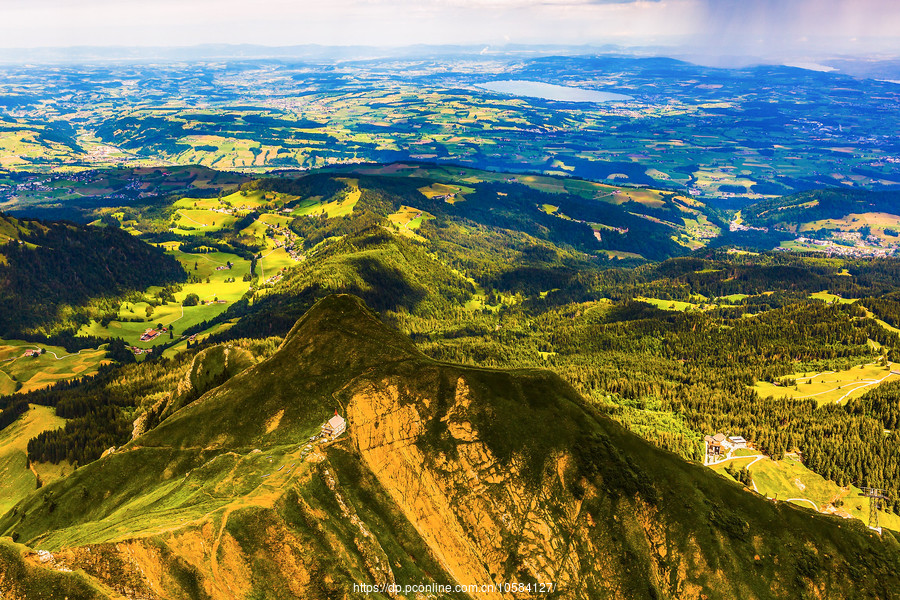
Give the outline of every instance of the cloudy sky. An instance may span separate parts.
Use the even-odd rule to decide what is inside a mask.
[[[527,43],[650,45],[689,44],[726,54],[758,54],[783,50],[846,53],[881,51],[900,54],[900,0],[0,0],[0,46],[9,48],[49,46],[104,45],[179,46],[212,43],[246,43],[279,46],[311,43],[334,45],[482,44]]]

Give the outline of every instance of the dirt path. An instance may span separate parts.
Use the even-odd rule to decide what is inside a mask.
[[[848,397],[849,395],[858,390],[869,386],[879,384],[881,383],[893,375],[893,371],[889,371],[889,373],[879,380],[875,380],[869,383],[867,383],[852,390],[843,396],[839,399],[834,402],[839,403]]]
[[[762,458],[768,458],[764,455],[750,455],[746,456],[734,456],[726,458],[722,460],[713,462],[708,464],[707,466],[713,466],[723,464],[730,461],[735,460],[740,460],[749,458],[753,458],[757,459],[749,463],[752,464]]]
[[[180,215],[180,216],[201,226],[202,227],[208,227],[208,225],[201,222],[195,220],[185,214],[182,213],[180,209],[179,210],[175,212]]]
[[[808,499],[804,498],[790,498],[784,501],[790,502],[794,501],[803,502],[807,502],[812,505],[817,512],[820,512],[819,507],[812,501]]]
[[[219,580],[219,575],[218,552],[225,529],[230,515],[238,506],[232,504],[225,507],[219,529],[215,540],[212,545],[210,557],[210,566],[213,577],[213,581],[218,582]]]

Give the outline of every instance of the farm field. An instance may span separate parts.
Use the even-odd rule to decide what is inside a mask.
[[[793,379],[797,382],[795,386],[782,385],[761,381],[752,387],[760,396],[787,397],[798,399],[813,398],[821,405],[831,403],[840,403],[852,398],[858,397],[882,383],[900,380],[900,376],[893,371],[900,370],[895,364],[884,366],[877,363],[870,363],[835,372],[829,371],[818,373],[797,373],[780,379]]]
[[[26,413],[5,429],[0,430],[0,514],[5,513],[22,498],[36,488],[36,476],[27,466],[26,452],[28,440],[42,432],[62,427],[66,420],[55,416],[55,408],[35,405],[31,405]]]
[[[396,226],[400,234],[421,239],[415,232],[425,220],[434,219],[433,215],[425,211],[404,205],[402,205],[398,211],[388,216],[389,221]]]
[[[167,328],[172,325],[176,338],[186,329],[217,316],[246,293],[250,284],[242,279],[250,270],[250,262],[236,255],[223,252],[187,253],[174,249],[177,243],[171,242],[167,244],[168,252],[181,262],[188,272],[197,276],[201,282],[184,284],[181,291],[174,293],[176,302],[153,307],[149,317],[146,310],[151,307],[150,301],[159,288],[151,288],[146,291],[144,301],[126,301],[121,304],[115,318],[105,327],[95,320],[79,329],[79,335],[91,335],[123,338],[128,345],[146,349],[171,340],[166,332],[149,341],[141,341],[140,337],[147,329],[160,324]],[[189,294],[196,294],[202,302],[194,306],[183,306],[182,303]],[[233,265],[231,269],[226,268],[229,262]]]
[[[101,365],[105,363],[107,354],[104,347],[97,349],[85,349],[75,353],[70,353],[61,347],[16,340],[0,340],[0,394],[7,394],[19,391],[26,392],[49,386],[57,381],[95,374]],[[28,349],[33,350],[45,349],[44,354],[33,356],[24,356]]]

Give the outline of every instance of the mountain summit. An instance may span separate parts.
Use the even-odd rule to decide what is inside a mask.
[[[444,597],[465,598],[890,598],[900,587],[897,540],[886,530],[881,538],[857,522],[813,514],[792,505],[768,501],[701,467],[650,445],[601,414],[555,374],[540,370],[501,371],[441,363],[424,356],[405,338],[383,324],[357,297],[342,295],[321,299],[293,328],[276,354],[204,394],[122,448],[33,493],[0,519],[0,533],[24,545],[0,542],[0,592],[11,598],[66,595],[70,598],[272,598],[413,597],[403,586],[433,583],[476,586]],[[316,436],[336,409],[347,420],[347,431],[333,441]],[[398,585],[400,592],[363,594],[353,584]],[[529,593],[498,587],[499,583],[532,584]]]

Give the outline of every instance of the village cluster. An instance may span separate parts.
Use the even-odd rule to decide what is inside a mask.
[[[821,240],[801,236],[795,240],[797,244],[808,246],[812,249],[831,255],[849,257],[873,257],[882,258],[900,255],[900,245],[896,244],[886,245],[878,236],[870,235],[864,238],[860,231],[841,232],[835,230],[832,234],[834,240]],[[779,247],[775,251],[787,251],[787,248]]]

